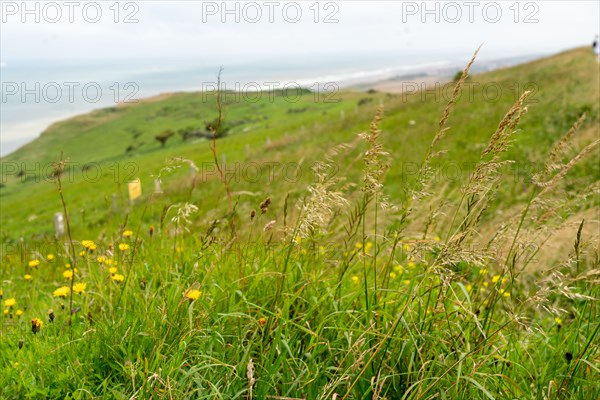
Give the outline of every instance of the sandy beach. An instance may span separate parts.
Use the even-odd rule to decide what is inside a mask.
[[[378,81],[365,85],[361,85],[356,89],[365,90],[375,90],[381,92],[398,94],[406,92],[411,92],[420,91],[432,88],[438,85],[442,85],[452,80],[452,78],[448,76],[443,76],[412,76],[400,77]]]

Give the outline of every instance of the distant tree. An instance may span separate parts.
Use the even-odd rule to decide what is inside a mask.
[[[156,140],[161,143],[161,147],[165,147],[166,143],[171,137],[175,135],[175,133],[171,130],[168,130],[164,131],[155,137]]]
[[[183,141],[185,141],[189,139],[191,134],[195,131],[195,128],[190,126],[183,128],[178,130],[178,133],[181,137]]]
[[[220,125],[218,129],[216,137],[219,138],[226,136],[231,128],[231,126],[224,121],[222,120]],[[213,136],[214,132],[218,125],[218,119],[213,120],[207,123],[205,129],[209,132],[211,137]]]
[[[454,82],[458,82],[460,79],[463,73],[463,71],[457,71],[454,76],[453,80]],[[467,82],[468,80],[469,82],[471,77],[469,73],[466,78]]]

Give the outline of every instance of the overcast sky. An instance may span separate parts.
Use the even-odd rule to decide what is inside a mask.
[[[255,58],[296,55],[316,56],[355,53],[394,52],[398,54],[470,54],[480,43],[485,42],[483,56],[496,57],[553,52],[577,46],[590,44],[599,29],[599,1],[504,1],[492,2],[464,1],[448,2],[354,1],[316,2],[312,1],[286,2],[265,1],[249,2],[220,2],[182,1],[122,1],[115,7],[114,2],[28,2],[26,11],[20,1],[2,1],[2,18],[0,46],[0,58],[3,63],[28,59],[88,59],[141,58],[203,59],[208,56],[227,62],[246,57]]]

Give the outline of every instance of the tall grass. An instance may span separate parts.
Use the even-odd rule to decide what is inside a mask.
[[[22,281],[23,269],[15,266],[3,283],[4,318],[2,324],[0,395],[5,398],[334,399],[512,399],[516,398],[587,399],[599,398],[599,256],[597,239],[585,237],[582,220],[572,241],[573,254],[565,254],[561,263],[532,267],[553,230],[565,221],[569,202],[557,203],[551,192],[570,176],[568,172],[599,143],[591,142],[567,162],[559,156],[582,123],[582,118],[549,152],[546,164],[526,188],[527,202],[504,210],[506,216],[499,226],[482,228],[491,203],[502,188],[511,160],[505,158],[522,119],[526,118],[528,92],[524,92],[501,120],[466,181],[459,184],[432,182],[433,159],[443,162],[444,152],[438,150],[452,123],[452,113],[475,56],[462,74],[437,126],[415,183],[405,188],[407,195],[399,205],[385,193],[386,173],[397,160],[385,151],[386,132],[381,129],[382,107],[359,140],[333,147],[315,169],[315,180],[295,205],[284,192],[256,204],[250,215],[237,213],[228,182],[223,176],[228,208],[214,211],[220,216],[201,228],[190,221],[201,210],[190,201],[195,180],[184,203],[168,204],[153,195],[146,206],[163,208],[162,216],[148,227],[146,221],[125,221],[117,232],[89,232],[96,249],[82,248],[79,256],[62,251],[52,258],[39,254],[40,266],[25,267],[33,279]],[[364,163],[362,182],[327,175],[328,166],[348,164],[351,152],[359,152]],[[52,295],[52,290],[61,280],[67,262],[75,276],[69,281],[69,298]],[[162,180],[177,164],[190,162],[179,158],[157,173]],[[39,332],[29,330],[29,317],[45,320]],[[74,293],[74,282],[86,282],[84,293]],[[52,322],[44,316],[50,307],[54,309]],[[212,144],[214,160],[218,165],[216,140]],[[283,203],[283,221],[276,205]]]

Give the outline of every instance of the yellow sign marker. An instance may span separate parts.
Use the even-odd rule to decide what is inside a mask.
[[[128,183],[128,189],[130,202],[133,203],[135,199],[141,196],[142,195],[142,191],[141,182],[139,178],[135,180]]]

